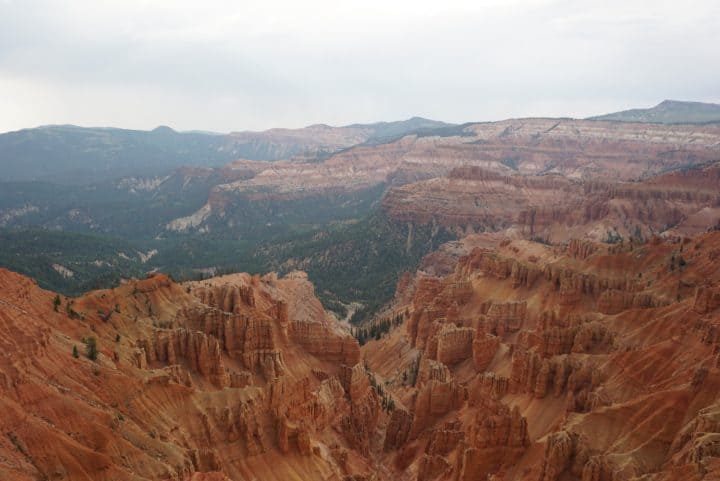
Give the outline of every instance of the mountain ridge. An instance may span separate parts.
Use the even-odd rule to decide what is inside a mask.
[[[720,104],[692,101],[671,100],[667,99],[652,107],[631,109],[597,116],[589,117],[588,120],[605,120],[627,122],[643,122],[669,124],[682,124],[687,123],[694,124],[713,123],[720,122]]]

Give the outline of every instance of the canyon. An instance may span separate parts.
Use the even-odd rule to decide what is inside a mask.
[[[720,128],[716,125],[659,125],[586,120],[548,119],[519,119],[483,124],[468,124],[454,128],[409,135],[385,144],[353,146],[315,162],[299,162],[292,160],[265,162],[242,160],[232,162],[222,169],[222,181],[211,190],[207,203],[189,217],[174,220],[166,225],[166,229],[183,232],[231,226],[242,222],[244,209],[267,209],[269,205],[281,212],[301,200],[320,200],[337,197],[343,202],[372,193],[379,199],[381,186],[397,187],[447,177],[464,178],[462,168],[475,167],[508,175],[516,174],[548,176],[554,174],[569,179],[615,182],[645,179],[664,172],[716,160],[720,142]]]
[[[568,119],[535,118],[455,125],[415,118],[407,121],[334,127],[316,125],[301,129],[281,129],[210,137],[213,143],[231,142],[206,152],[191,165],[154,175],[144,172],[80,186],[19,182],[7,182],[0,191],[0,237],[9,249],[0,255],[0,265],[36,278],[41,286],[72,296],[152,271],[166,272],[178,279],[191,279],[217,272],[244,271],[287,273],[297,268],[308,272],[326,306],[333,306],[341,316],[345,306],[358,302],[373,312],[391,297],[395,278],[404,270],[416,269],[421,258],[447,241],[492,232],[513,238],[531,238],[543,242],[564,242],[573,237],[607,241],[647,238],[674,229],[688,234],[700,232],[715,222],[718,207],[712,184],[706,181],[698,194],[691,192],[704,172],[712,177],[720,148],[719,124],[665,124]],[[162,129],[140,139],[164,138],[169,149],[191,138]],[[130,133],[84,132],[84,144]],[[365,282],[364,268],[376,265],[385,265]],[[376,253],[382,249],[397,262],[388,265]],[[209,164],[202,159],[216,151],[223,154]],[[42,131],[62,138],[64,129]],[[378,247],[378,239],[392,239]],[[148,260],[143,253],[157,252]]]
[[[233,274],[179,284],[161,273],[69,300],[41,289],[30,279],[5,270],[0,271],[0,317],[2,321],[0,478],[5,479],[152,480],[337,479],[604,481],[710,479],[720,476],[717,412],[720,395],[720,268],[720,232],[712,231],[691,236],[653,237],[646,242],[601,243],[581,238],[557,246],[506,237],[457,257],[451,273],[433,276],[422,270],[402,278],[389,311],[402,321],[395,328],[360,347],[347,328],[325,312],[304,272],[284,276]]]
[[[216,147],[227,141],[253,155],[221,154],[219,164],[187,166],[157,175],[125,176],[66,190],[58,186],[8,183],[0,198],[1,235],[0,270],[0,480],[163,481],[321,480],[326,481],[696,481],[720,479],[720,124],[675,124],[538,118],[452,125],[416,118],[404,122],[233,133],[210,141]],[[50,288],[46,279],[87,287],[71,294]],[[76,257],[55,254],[70,246]],[[181,135],[161,129],[152,135]]]

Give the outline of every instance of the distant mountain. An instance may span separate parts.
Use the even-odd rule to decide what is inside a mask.
[[[675,123],[697,123],[720,122],[720,105],[709,103],[680,101],[674,100],[665,100],[654,107],[646,109],[633,109],[588,118],[591,120],[605,120],[629,122],[642,122],[672,124]]]
[[[446,128],[455,126],[455,124],[432,120],[420,117],[413,117],[407,120],[390,122],[380,122],[368,124],[355,124],[346,126],[350,128],[362,128],[369,129],[373,132],[368,139],[369,142],[376,143],[389,140],[413,133],[420,133],[433,130]]]
[[[0,134],[0,181],[42,181],[65,184],[87,184],[127,176],[152,176],[166,173],[181,166],[204,167],[215,167],[237,159],[260,160],[274,160],[296,158],[308,159],[323,158],[337,151],[366,142],[398,137],[417,131],[446,127],[452,124],[415,117],[405,121],[358,124],[341,127],[315,125],[299,129],[274,129],[258,132],[249,131],[221,134],[195,131],[191,132],[178,132],[165,125],[149,131],[108,128],[86,128],[69,125],[45,126]]]
[[[224,137],[197,133],[179,133],[168,127],[159,127],[151,131],[144,131],[108,128],[85,128],[69,125],[57,125],[21,130],[0,135],[0,181],[28,181],[39,180],[65,184],[78,184],[94,182],[129,175],[156,175],[183,165],[212,166],[220,165],[239,156],[239,152],[226,148]]]

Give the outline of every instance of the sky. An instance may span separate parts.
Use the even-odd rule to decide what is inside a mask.
[[[665,99],[720,102],[720,2],[716,0],[584,0],[564,1],[542,0],[330,0],[195,1],[177,0],[0,0],[0,132],[55,123],[149,129],[165,124],[180,130],[236,131],[321,124],[340,125],[420,116],[452,122],[480,121],[529,116],[582,117],[637,107],[649,107]]]

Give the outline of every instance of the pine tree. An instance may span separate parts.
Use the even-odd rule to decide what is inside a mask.
[[[98,356],[97,343],[95,337],[91,337],[86,340],[86,353],[87,357],[91,360],[96,360]]]

